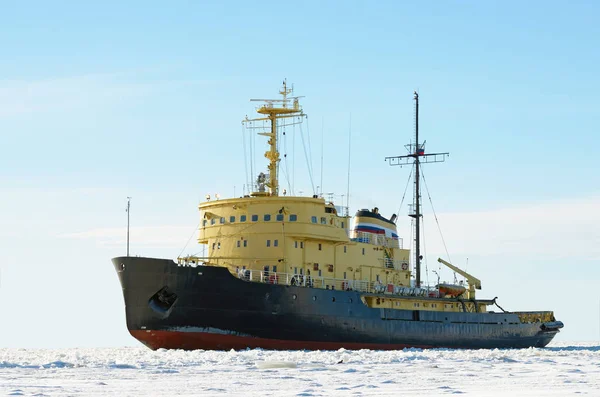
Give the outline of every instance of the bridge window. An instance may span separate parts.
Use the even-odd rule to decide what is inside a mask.
[[[247,247],[247,240],[244,240],[243,245],[245,247]]]
[[[362,255],[365,255],[365,248],[362,248]]]
[[[326,224],[326,218],[325,217],[321,217],[321,224]]]
[[[284,220],[284,215],[282,214],[277,214],[276,217],[276,221],[280,221],[280,222]]]
[[[221,245],[221,244],[219,241],[217,244],[217,249],[220,249]]]
[[[265,214],[264,217],[264,221],[270,221],[271,219],[271,215],[269,214]]]
[[[230,223],[234,223],[235,221],[235,216],[230,216]]]
[[[276,238],[273,243],[274,247],[277,247],[278,245],[278,241]]]
[[[318,276],[321,277],[322,275],[322,270],[318,270]]]
[[[225,223],[225,219],[226,218],[222,217],[220,219],[220,224],[224,224]]]
[[[213,219],[211,219],[211,225],[213,225],[217,222],[216,221],[213,217]]]
[[[246,215],[241,215],[240,218],[240,222],[246,222],[246,217],[247,219]]]
[[[239,248],[241,244],[239,240],[237,242],[237,248]]]
[[[277,267],[275,264],[273,267],[273,272],[277,272]]]
[[[313,223],[317,223],[317,218],[316,216],[312,216],[311,218],[311,222]]]
[[[258,215],[252,215],[251,217],[251,221],[253,222],[257,222],[258,220]]]
[[[300,243],[300,248],[303,249],[304,247],[304,245],[302,241]]]
[[[207,221],[205,218],[203,221],[203,227],[207,225]]]
[[[266,246],[269,247],[271,246],[271,240],[266,240]]]
[[[347,253],[347,246],[344,246],[343,248],[343,252],[346,253]]]
[[[322,245],[320,242],[318,245],[318,250],[322,250]]]
[[[296,214],[293,214],[289,215],[289,220],[290,222],[294,222],[297,221],[297,216]]]
[[[347,277],[346,276],[346,272],[343,273],[343,278],[346,279]]]
[[[376,281],[379,282],[380,280],[380,279],[379,275],[376,275]]]
[[[213,243],[212,246],[212,250],[215,250],[216,244],[217,243]]]
[[[341,224],[341,228],[344,228],[345,226],[345,224],[342,220]]]

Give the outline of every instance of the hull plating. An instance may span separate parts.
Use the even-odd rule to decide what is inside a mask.
[[[239,349],[259,347],[269,349],[399,349],[407,347],[490,348],[510,348],[543,347],[550,342],[558,330],[542,330],[540,323],[522,324],[515,313],[453,313],[369,308],[362,303],[359,293],[351,291],[338,291],[245,282],[234,277],[225,268],[204,266],[194,267],[181,267],[169,260],[132,257],[121,257],[112,259],[123,289],[126,308],[127,327],[132,335],[150,348],[213,349]]]

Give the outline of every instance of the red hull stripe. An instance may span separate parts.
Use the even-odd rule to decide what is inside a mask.
[[[234,335],[198,332],[165,331],[147,330],[130,330],[131,335],[153,350],[161,348],[192,350],[200,349],[209,350],[242,350],[248,348],[258,348],[278,350],[337,350],[341,348],[352,350],[366,349],[377,350],[400,350],[406,348],[430,348],[434,346],[420,346],[400,344],[362,343],[328,342],[284,340],[240,336]]]

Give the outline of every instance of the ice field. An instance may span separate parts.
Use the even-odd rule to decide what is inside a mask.
[[[508,350],[424,350],[412,349],[400,351],[353,351],[343,350],[328,352],[247,350],[222,352],[208,351],[152,351],[143,347],[130,348],[66,349],[0,349],[0,395],[27,396],[94,396],[100,395],[143,396],[147,395],[180,396],[242,395],[247,396],[341,396],[373,395],[432,396],[460,394],[476,396],[558,396],[577,395],[600,396],[600,346],[596,344],[555,343],[544,349]]]

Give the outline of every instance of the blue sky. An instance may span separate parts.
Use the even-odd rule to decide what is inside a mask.
[[[124,253],[126,196],[132,196],[132,251],[139,255],[171,257],[200,250],[195,245],[184,247],[198,222],[196,203],[208,193],[230,196],[246,182],[240,120],[254,110],[249,98],[274,96],[284,77],[293,84],[309,116],[314,176],[319,180],[321,130],[324,143],[324,192],[346,193],[348,131],[352,129],[351,208],[379,206],[386,215],[397,211],[409,169],[386,166],[384,156],[404,154],[403,145],[411,140],[413,125],[413,89],[421,94],[421,134],[429,151],[450,151],[448,162],[429,166],[424,171],[453,262],[468,266],[483,282],[485,296],[496,296],[510,310],[553,309],[566,324],[562,340],[599,339],[598,319],[600,304],[595,292],[600,275],[600,179],[598,172],[600,81],[597,70],[600,6],[595,2],[502,2],[496,1],[400,2],[259,2],[127,2],[93,3],[74,2],[5,3],[0,18],[0,220],[0,298],[7,303],[0,338],[5,346],[112,346],[136,344],[126,333],[122,297],[109,258]],[[430,264],[443,250],[433,222],[426,216],[427,250]],[[301,148],[296,144],[296,190],[311,191]],[[579,298],[575,306],[555,289]],[[407,223],[398,225],[407,242],[409,232]],[[267,164],[257,156],[256,165]]]

